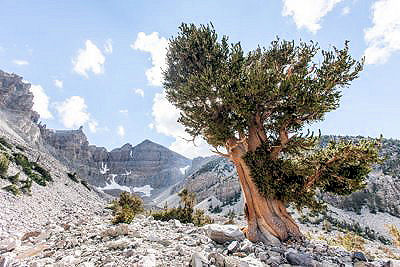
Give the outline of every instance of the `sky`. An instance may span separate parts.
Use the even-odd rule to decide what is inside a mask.
[[[167,1],[101,0],[36,0],[0,0],[0,69],[22,75],[24,80],[32,84],[31,90],[34,95],[34,108],[41,116],[41,122],[54,129],[78,129],[82,124],[90,143],[112,149],[129,142],[134,145],[146,139],[150,139],[190,158],[212,154],[206,144],[200,138],[195,144],[186,142],[184,129],[176,121],[179,113],[165,98],[162,86],[162,70],[165,66],[165,57],[168,40],[177,34],[181,22],[200,24],[212,22],[220,36],[227,35],[232,43],[240,41],[245,51],[255,49],[258,45],[267,47],[276,36],[289,40],[317,41],[323,49],[341,48],[346,40],[350,41],[350,52],[357,60],[365,55],[366,63],[365,68],[360,77],[344,90],[340,108],[326,115],[325,121],[309,126],[313,130],[321,129],[322,134],[358,135],[377,137],[381,134],[388,138],[400,138],[400,87],[399,65],[400,61],[400,0],[251,0],[243,1],[229,0]]]

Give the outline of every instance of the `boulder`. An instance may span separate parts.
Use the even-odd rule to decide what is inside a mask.
[[[316,265],[312,257],[306,254],[300,253],[288,252],[290,253],[286,253],[286,258],[289,263],[293,265],[297,265],[305,267],[315,267]]]
[[[192,256],[191,258],[190,265],[192,267],[203,267],[208,266],[208,262],[209,263],[207,258],[203,253],[199,252],[195,252]]]
[[[208,237],[214,241],[220,244],[224,244],[225,242],[240,241],[245,239],[245,237],[243,233],[240,229],[240,228],[234,225],[224,225],[214,224],[210,224],[203,227]]]
[[[210,264],[216,265],[214,266],[218,267],[225,267],[225,259],[223,255],[219,253],[215,252],[208,254],[208,258],[210,262]]]

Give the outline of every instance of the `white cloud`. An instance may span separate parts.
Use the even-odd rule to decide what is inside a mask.
[[[68,98],[64,101],[55,105],[61,120],[61,121],[66,128],[77,128],[83,125],[88,124],[90,132],[96,132],[97,128],[97,122],[91,118],[90,114],[87,110],[87,106],[83,97],[79,96],[73,96]]]
[[[77,73],[88,78],[88,71],[92,71],[96,75],[104,73],[104,68],[105,58],[101,51],[90,39],[85,42],[85,49],[79,49],[76,58],[72,60],[73,66],[73,70]]]
[[[343,8],[342,11],[342,15],[346,15],[350,13],[350,7],[347,6]]]
[[[93,120],[91,120],[88,122],[89,130],[93,133],[95,133],[97,131],[97,127],[98,125],[97,121]]]
[[[320,23],[322,18],[329,12],[334,8],[334,6],[344,0],[282,0],[284,5],[282,12],[283,16],[292,16],[297,27],[300,28],[305,28],[315,34],[321,27]]]
[[[13,60],[13,63],[20,66],[29,65],[29,62],[25,60],[20,60],[17,59]]]
[[[34,96],[33,101],[33,105],[32,109],[37,112],[38,112],[41,118],[44,119],[48,119],[53,118],[53,116],[49,110],[49,98],[46,94],[43,88],[39,85],[31,85],[30,90]]]
[[[203,140],[199,138],[196,141],[196,146],[191,142],[185,141],[191,138],[184,130],[184,127],[176,121],[179,117],[179,110],[174,107],[166,98],[165,92],[161,92],[156,94],[153,101],[152,114],[153,118],[153,122],[149,124],[149,127],[156,130],[159,133],[169,136],[174,137],[175,141],[170,145],[170,149],[187,157],[191,158],[199,156],[208,156],[213,154],[210,150],[210,146]]]
[[[107,54],[111,54],[113,51],[112,43],[112,39],[107,39],[104,45],[104,52]]]
[[[152,34],[147,35],[143,32],[139,32],[137,36],[136,40],[131,46],[132,49],[139,50],[145,52],[149,52],[151,57],[152,67],[146,71],[146,76],[148,80],[150,85],[161,86],[163,78],[162,73],[162,69],[164,69],[166,64],[166,57],[168,42],[164,37],[159,37],[159,34],[156,32],[150,33]]]
[[[372,19],[373,23],[372,27],[365,30],[363,35],[368,46],[364,53],[366,60],[366,64],[381,64],[387,62],[392,53],[400,50],[400,0],[377,0],[372,6]]]
[[[118,125],[117,132],[117,133],[120,137],[124,137],[125,135],[125,130],[123,126],[121,124],[119,127]]]
[[[134,93],[142,97],[144,97],[144,93],[143,89],[136,89],[135,88]]]
[[[121,113],[126,114],[128,113],[128,110],[126,109],[122,109],[118,111]]]
[[[54,85],[59,88],[63,88],[63,81],[61,80],[55,79],[54,81]]]

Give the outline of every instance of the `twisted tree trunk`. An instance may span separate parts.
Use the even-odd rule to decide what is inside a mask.
[[[291,238],[300,239],[302,235],[296,223],[287,211],[283,202],[275,199],[267,199],[261,196],[252,179],[248,168],[243,159],[234,160],[241,186],[244,193],[245,205],[245,213],[247,218],[248,224],[246,235],[249,240],[255,242],[261,241],[267,243],[278,243],[286,240],[290,237]]]
[[[275,199],[267,199],[260,194],[251,176],[250,170],[243,158],[243,157],[248,150],[254,151],[261,143],[257,137],[256,142],[249,137],[249,143],[246,145],[235,142],[235,146],[231,144],[228,149],[230,157],[234,164],[238,173],[239,179],[244,196],[245,204],[245,214],[247,218],[248,224],[247,230],[245,232],[247,238],[252,242],[279,243],[290,238],[301,239],[303,236],[294,220],[287,211],[285,205],[282,201]]]

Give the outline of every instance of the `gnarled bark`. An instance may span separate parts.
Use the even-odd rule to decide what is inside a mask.
[[[244,194],[245,204],[245,212],[248,223],[248,227],[245,233],[247,238],[251,241],[255,242],[274,243],[279,243],[280,241],[284,241],[290,238],[299,239],[303,237],[296,223],[287,211],[285,205],[282,201],[275,199],[267,199],[261,195],[252,179],[249,167],[248,167],[243,159],[243,156],[247,149],[243,145],[230,146],[230,158],[233,162],[237,170],[242,190]]]

